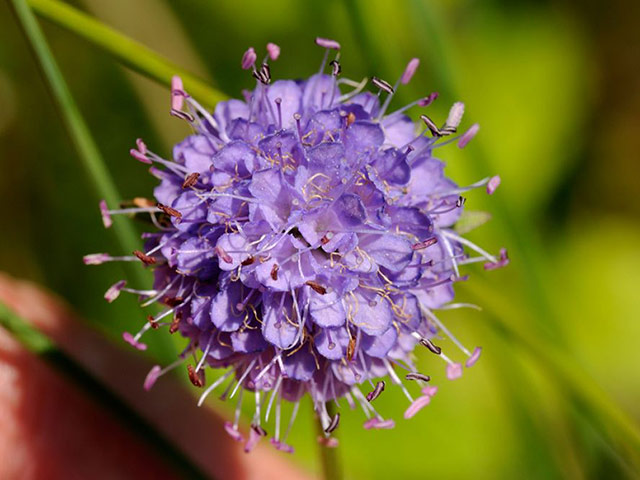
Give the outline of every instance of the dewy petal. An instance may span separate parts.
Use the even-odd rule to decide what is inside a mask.
[[[237,330],[243,323],[245,316],[245,312],[237,310],[237,305],[243,300],[242,294],[247,290],[238,282],[230,282],[226,287],[221,289],[220,293],[215,296],[211,302],[211,307],[210,314],[212,323],[222,331],[231,332]]]
[[[391,326],[383,334],[371,336],[364,334],[361,342],[361,346],[364,352],[371,357],[384,358],[386,357],[388,353],[396,343],[398,335],[395,327]]]
[[[352,304],[354,321],[354,325],[368,335],[379,335],[385,332],[390,326],[393,319],[393,313],[388,301],[371,291],[360,288],[355,295],[355,303],[352,298]]]
[[[359,241],[359,247],[367,253],[379,266],[384,267],[394,272],[400,271],[407,267],[411,260],[413,255],[411,244],[406,238],[392,234],[390,235],[367,235]]]
[[[345,322],[346,316],[342,299],[335,291],[321,295],[314,291],[312,290],[308,293],[309,303],[309,309],[312,320],[320,327],[341,327]]]
[[[293,316],[293,303],[290,295],[283,293],[267,293],[263,295],[264,308],[263,306],[262,332],[266,341],[279,348],[286,349],[290,348],[297,337],[299,332],[298,319],[294,323]]]
[[[315,338],[315,347],[322,356],[331,360],[340,360],[346,356],[347,350],[349,344],[350,338],[345,327],[339,328],[322,328]]]
[[[302,91],[300,87],[296,82],[289,80],[279,80],[271,84],[267,92],[267,96],[269,100],[273,104],[273,108],[276,118],[280,115],[282,122],[282,128],[292,127],[295,123],[294,114],[301,112]],[[278,109],[276,103],[277,98],[280,100],[280,114],[278,114]],[[280,118],[276,123],[278,126]]]
[[[285,373],[288,378],[305,382],[310,381],[316,370],[316,365],[315,360],[308,348],[304,347],[293,354],[284,356],[283,361]]]

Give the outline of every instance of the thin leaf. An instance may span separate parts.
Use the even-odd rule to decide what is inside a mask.
[[[112,206],[118,205],[122,197],[119,193],[91,134],[76,104],[57,64],[49,48],[45,38],[33,14],[25,0],[11,0],[14,11],[34,53],[52,95],[58,107],[62,118],[88,176],[94,184],[99,196]],[[122,249],[127,252],[131,252],[139,248],[140,239],[129,220],[123,218],[113,223],[113,231]],[[136,282],[141,285],[148,283],[147,277],[139,265],[127,265],[125,267],[130,278],[134,278]],[[157,336],[156,341],[167,355],[174,350],[173,346],[166,336]],[[98,211],[96,204],[96,216]]]
[[[211,107],[220,101],[226,99],[226,95],[212,88],[206,83],[156,52],[73,7],[64,3],[54,0],[28,0],[28,3],[38,15],[78,35],[108,53],[133,70],[142,74],[168,87],[173,75],[179,75],[182,79],[186,90],[203,104]]]

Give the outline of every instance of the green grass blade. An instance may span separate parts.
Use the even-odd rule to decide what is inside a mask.
[[[202,103],[211,107],[220,101],[226,99],[226,95],[212,88],[206,83],[156,52],[73,7],[64,3],[54,0],[27,0],[27,2],[37,14],[83,38],[106,52],[133,70],[154,80],[168,87],[172,76],[179,75],[183,80],[185,90]]]
[[[17,18],[27,38],[43,74],[73,143],[79,155],[83,166],[94,185],[97,193],[102,198],[111,206],[118,205],[122,199],[106,167],[105,163],[81,114],[75,102],[32,11],[25,0],[10,0]],[[131,252],[139,248],[141,243],[140,239],[131,222],[123,218],[115,221],[112,228],[118,242],[124,251]],[[135,279],[136,284],[143,285],[148,283],[148,277],[139,265],[127,264],[125,266],[129,277]],[[156,343],[161,345],[162,350],[167,354],[174,351],[173,345],[166,336],[157,336]],[[96,215],[98,215],[98,210],[96,205]]]

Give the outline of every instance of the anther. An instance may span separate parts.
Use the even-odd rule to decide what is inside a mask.
[[[186,121],[190,123],[194,122],[194,117],[190,113],[181,111],[182,110],[177,110],[172,108],[170,111],[171,115]]]
[[[339,76],[341,72],[341,67],[340,63],[336,60],[333,60],[329,63],[332,68],[332,75],[335,77]]]
[[[500,257],[498,261],[494,262],[489,262],[484,264],[484,269],[488,271],[493,270],[504,267],[509,264],[509,260],[506,248],[505,250],[503,247],[500,251]]]
[[[241,68],[245,70],[249,69],[254,65],[257,58],[256,52],[255,51],[253,47],[250,47],[243,55],[241,63]]]
[[[184,101],[184,95],[185,95],[182,81],[180,77],[176,75],[174,75],[171,80],[171,109],[177,111],[181,111],[183,107]],[[144,153],[141,149],[141,153]]]
[[[356,341],[355,338],[351,338],[348,345],[347,352],[347,360],[350,361],[352,360],[355,352]]]
[[[265,85],[268,85],[271,81],[271,76],[269,64],[263,63],[259,70],[254,70],[253,75],[256,79]]]
[[[421,61],[417,58],[412,58],[407,65],[403,74],[401,78],[401,83],[405,85],[408,84],[415,73]]]
[[[460,208],[461,207],[466,203],[466,198],[460,195],[456,201],[456,207]]]
[[[392,86],[387,82],[386,81],[374,76],[371,79],[372,84],[381,90],[383,90],[390,94],[394,92],[394,90]]]
[[[431,380],[430,376],[426,375],[416,372],[411,372],[407,374],[406,373],[405,379],[410,380],[418,380],[426,382],[428,382]]]
[[[273,280],[276,281],[278,280],[278,274],[279,266],[275,263],[274,263],[271,270],[270,275]]]
[[[215,252],[220,259],[221,257],[223,261],[229,264],[233,263],[233,259],[222,247],[218,246],[217,245],[214,249]]]
[[[494,176],[488,181],[486,189],[487,194],[492,195],[496,190],[500,184],[502,179],[498,176]]]
[[[200,173],[196,172],[189,174],[185,179],[182,185],[183,190],[184,189],[189,188],[193,186],[197,183]]]
[[[433,353],[437,355],[440,355],[442,350],[441,349],[441,348],[432,343],[431,340],[430,340],[426,338],[422,338],[420,341],[421,345],[425,346],[427,348]]]
[[[152,329],[158,329],[159,327],[158,323],[157,323],[152,315],[148,315],[147,318],[147,320],[150,325]]]
[[[174,317],[169,328],[169,333],[172,334],[176,332],[178,330],[180,322],[182,318],[182,314],[179,310],[174,316]]]
[[[101,200],[99,203],[99,206],[101,214],[104,227],[107,228],[111,227],[112,223],[112,219],[109,212],[108,207],[105,200]]]
[[[338,427],[340,419],[340,413],[336,413],[333,418],[332,418],[330,423],[324,431],[324,432],[328,434],[333,432]]]
[[[416,243],[412,245],[412,249],[415,250],[419,250],[424,249],[428,247],[437,243],[438,240],[436,236],[429,238],[421,242]]]
[[[142,252],[138,250],[133,250],[133,254],[145,264],[147,265],[151,265],[156,263],[156,259],[153,257],[149,256]]]
[[[274,61],[278,59],[280,54],[280,48],[277,44],[270,42],[266,45],[266,49],[268,53],[270,59]]]
[[[319,37],[316,37],[315,42],[317,45],[326,48],[336,50],[340,50],[341,46],[338,42],[333,40]]]
[[[355,122],[356,118],[355,114],[352,112],[351,112],[347,115],[346,120],[346,125],[347,129],[349,127]]]
[[[126,286],[126,280],[121,280],[110,287],[106,292],[104,296],[105,300],[110,303],[117,299],[122,289]]]
[[[325,295],[327,292],[326,288],[315,282],[311,281],[308,281],[304,283],[311,288],[317,293],[321,295]]]
[[[200,388],[204,386],[205,380],[204,370],[200,370],[196,372],[194,367],[190,363],[187,367],[188,377],[192,384],[197,387]]]
[[[142,197],[134,197],[132,201],[133,205],[140,208],[149,208],[155,206],[156,202],[153,201],[149,199]]]
[[[471,126],[459,139],[457,144],[459,148],[463,148],[473,139],[480,129],[479,124],[476,123]]]
[[[166,205],[160,203],[156,203],[156,207],[167,215],[180,219],[182,218],[182,216],[181,212]]]
[[[438,92],[432,92],[432,93],[417,102],[418,106],[423,107],[427,107],[437,99],[439,95]]]
[[[252,256],[250,256],[241,262],[242,267],[243,266],[247,266],[252,264],[255,262],[255,258]]]
[[[425,124],[431,133],[433,137],[439,137],[443,135],[443,134],[434,122],[426,115],[422,114],[420,118]]]
[[[366,395],[366,397],[367,401],[371,403],[374,400],[384,391],[385,387],[385,382],[383,381],[378,381],[374,389]]]

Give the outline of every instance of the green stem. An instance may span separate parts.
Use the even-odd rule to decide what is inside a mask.
[[[76,150],[88,176],[94,184],[96,192],[111,206],[119,205],[121,197],[91,134],[75,102],[42,32],[26,0],[8,0],[11,5],[36,59]],[[131,222],[123,218],[115,221],[112,228],[118,242],[124,251],[131,252],[139,248],[140,239]],[[141,285],[148,283],[148,277],[139,265],[125,264],[125,268],[128,276]],[[163,352],[173,352],[173,346],[168,338],[158,336],[156,342],[162,345]]]
[[[342,466],[341,465],[339,453],[337,448],[329,448],[323,445],[319,445],[319,453],[323,476],[321,477],[325,480],[341,480],[344,478]],[[327,412],[331,418],[335,415],[335,406],[331,403],[327,403]],[[321,423],[319,419],[316,419],[316,423],[319,436],[325,436],[324,431]]]
[[[106,386],[96,380],[89,372],[58,348],[52,340],[33,327],[0,301],[0,327],[4,328],[28,350],[44,361],[79,387],[97,403],[111,412],[114,416],[122,421],[133,432],[152,449],[156,449],[160,457],[176,470],[183,478],[204,479],[208,477],[202,472],[181,452],[159,432]]]
[[[71,6],[55,0],[26,0],[37,14],[78,35],[108,53],[133,70],[158,82],[169,87],[172,75],[178,75],[182,78],[185,89],[194,97],[207,106],[213,107],[217,103],[228,98],[224,94],[212,88],[206,83],[156,52]]]

